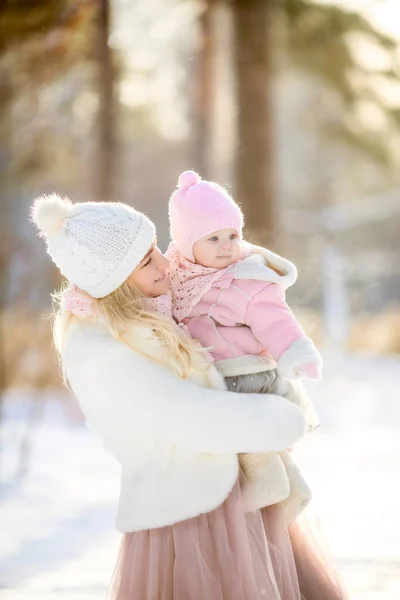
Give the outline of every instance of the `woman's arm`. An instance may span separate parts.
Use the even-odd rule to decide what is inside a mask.
[[[183,380],[151,360],[136,354],[120,342],[108,340],[103,353],[97,351],[102,357],[90,374],[86,371],[86,384],[91,386],[99,403],[107,403],[117,426],[112,428],[127,440],[128,447],[133,434],[133,429],[139,432],[150,432],[175,445],[184,446],[193,451],[207,453],[267,452],[284,450],[305,434],[305,420],[301,411],[292,403],[278,396],[253,394],[239,394],[205,388],[191,381]]]

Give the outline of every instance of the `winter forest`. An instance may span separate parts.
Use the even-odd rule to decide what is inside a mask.
[[[397,600],[400,596],[400,519],[397,475],[400,463],[398,390],[400,386],[400,3],[395,0],[66,0],[2,0],[0,10],[0,600],[104,599],[120,539],[114,528],[119,469],[87,428],[77,403],[63,386],[51,335],[51,294],[61,286],[61,279],[28,217],[33,198],[54,191],[75,201],[120,201],[146,212],[157,226],[159,246],[165,251],[169,240],[167,204],[181,170],[192,169],[226,187],[243,208],[246,238],[289,258],[298,268],[298,280],[288,293],[288,302],[324,357],[324,379],[307,385],[323,425],[296,449],[314,488],[314,504],[353,600]]]

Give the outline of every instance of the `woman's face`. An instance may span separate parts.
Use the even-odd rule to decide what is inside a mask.
[[[168,292],[169,286],[169,281],[168,262],[161,252],[156,246],[156,240],[140,263],[127,279],[131,282],[147,297],[156,297]]]

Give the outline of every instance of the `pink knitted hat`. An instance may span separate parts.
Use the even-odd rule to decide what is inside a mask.
[[[216,183],[205,181],[194,171],[185,171],[179,176],[178,187],[171,196],[169,204],[170,233],[180,252],[189,260],[194,261],[193,246],[198,240],[215,231],[222,229],[235,229],[241,238],[243,223],[243,216],[239,207],[225,190]]]

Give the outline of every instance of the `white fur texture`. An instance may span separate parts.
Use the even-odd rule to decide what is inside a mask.
[[[292,524],[308,505],[312,498],[312,492],[307,482],[304,478],[299,468],[292,459],[292,454],[286,451],[279,454],[285,466],[290,485],[290,493],[287,499],[282,504],[285,514],[286,522],[288,526]]]
[[[220,373],[225,377],[236,376],[247,374],[253,374],[271,370],[277,367],[276,361],[272,358],[249,355],[243,355],[245,356],[234,357],[218,361],[215,365]]]
[[[278,362],[278,370],[280,374],[291,379],[298,379],[296,368],[308,363],[312,363],[318,365],[322,365],[322,358],[312,342],[310,338],[301,338],[292,343],[290,347],[283,353]]]
[[[68,217],[73,204],[67,199],[63,199],[58,195],[54,193],[49,195],[43,195],[35,200],[31,212],[31,216],[32,220],[36,225],[40,231],[42,236],[47,238],[56,235],[62,227],[63,220]]]
[[[250,249],[252,253],[248,258],[241,261],[235,266],[235,277],[239,279],[255,279],[267,281],[281,285],[285,290],[295,283],[297,276],[297,269],[293,263],[267,249],[244,242],[244,246]],[[276,270],[281,272],[277,274]]]
[[[112,338],[105,328],[86,323],[74,326],[67,343],[65,357],[65,367],[68,378],[91,428],[103,438],[106,449],[115,456],[122,466],[121,489],[117,525],[119,531],[126,532],[169,525],[214,509],[226,499],[238,476],[238,452],[271,452],[284,450],[305,434],[305,420],[301,411],[291,402],[275,395],[236,394],[220,389],[210,389],[200,384],[200,370],[195,381],[182,379],[152,360],[136,353],[126,345]],[[157,356],[168,351],[151,334],[143,335],[143,327],[135,327],[135,339],[147,356]],[[216,373],[215,384],[223,379]]]
[[[281,459],[279,453],[270,453],[266,454],[242,454],[238,459],[247,480],[243,486],[243,500],[245,512],[248,512],[278,503],[288,498],[290,491],[290,483],[284,464]]]

